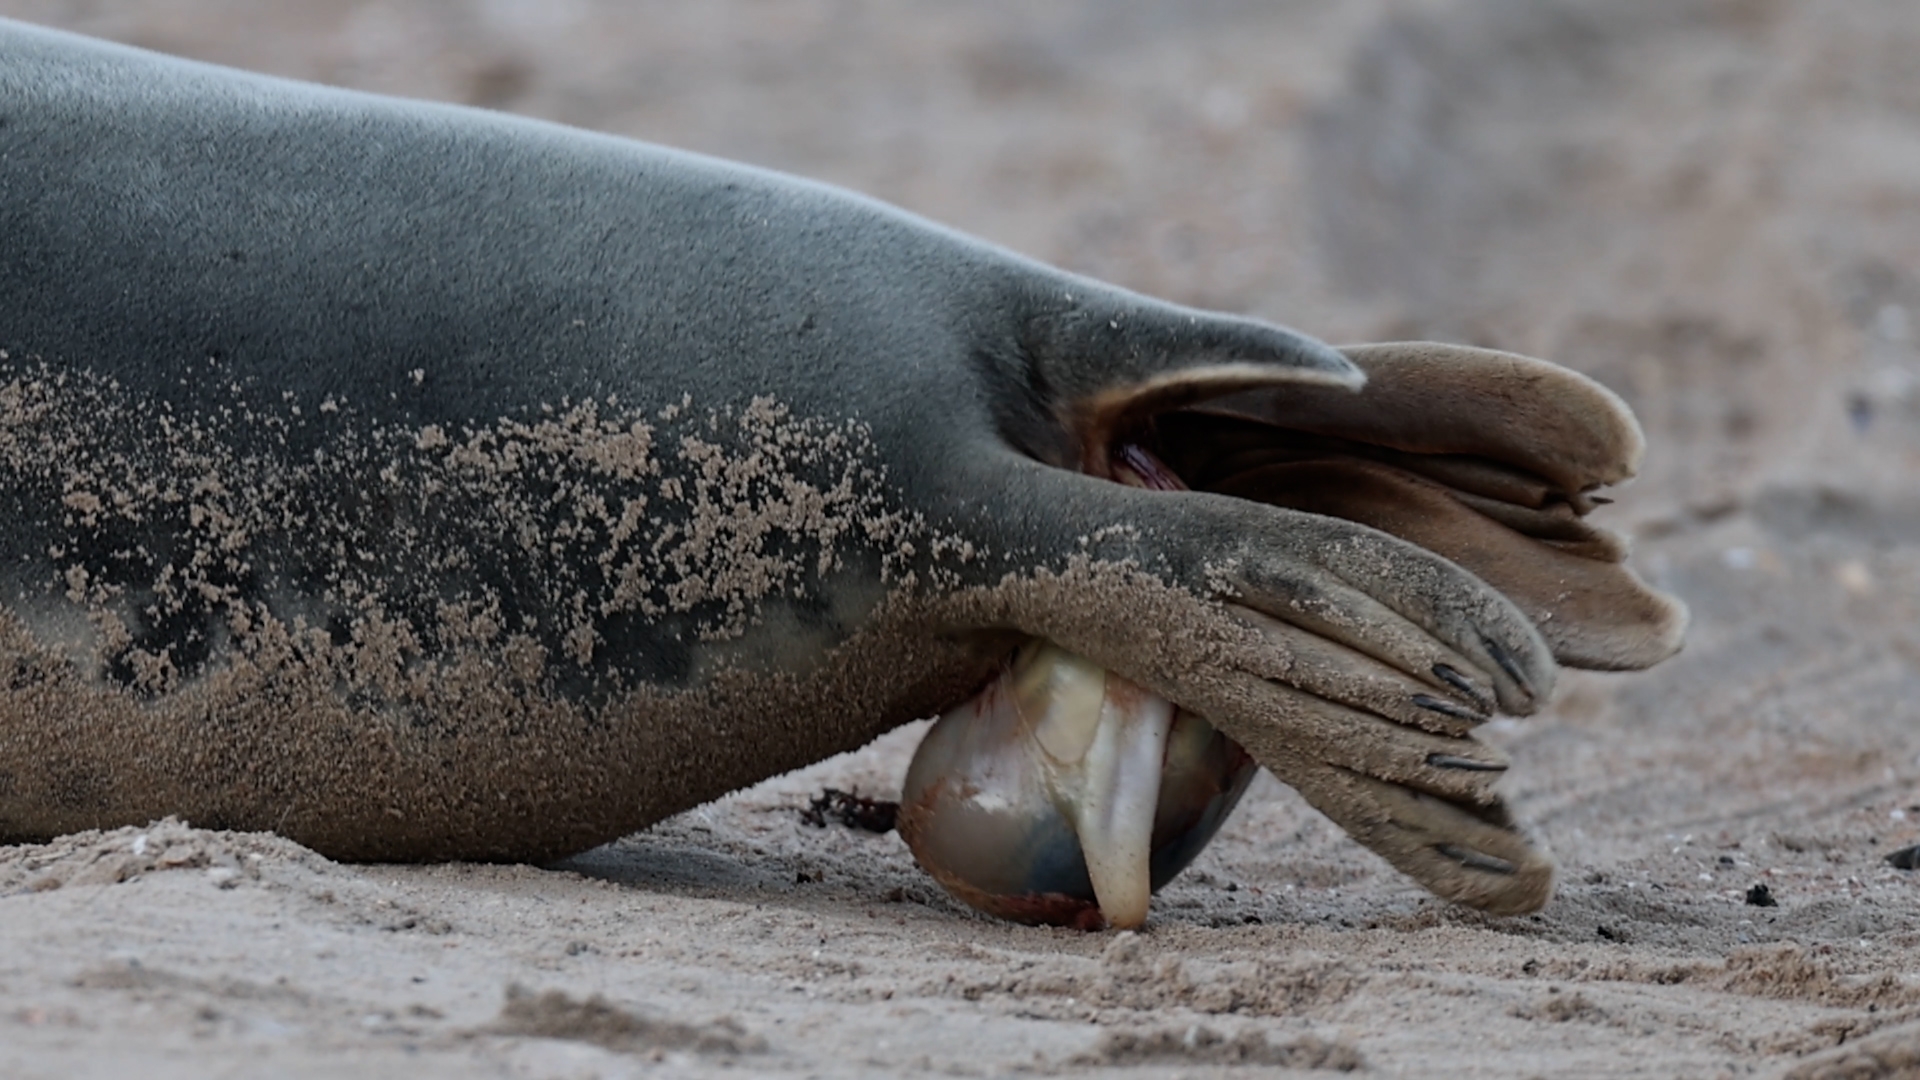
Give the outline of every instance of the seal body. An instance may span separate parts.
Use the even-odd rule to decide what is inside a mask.
[[[1504,550],[1538,556],[1525,537],[1579,535],[1538,478],[1579,491],[1631,472],[1638,434],[1629,416],[1550,364],[1443,349],[1373,357],[1389,392],[1356,403],[1362,368],[1327,345],[1271,324],[1183,308],[1068,275],[852,194],[774,174],[526,120],[280,82],[0,21],[0,773],[0,841],[180,815],[200,825],[274,830],[337,858],[541,858],[582,849],[960,702],[989,682],[1014,642],[1041,638],[1210,723],[1360,840],[1444,897],[1513,912],[1545,902],[1552,865],[1518,830],[1493,786],[1507,760],[1470,734],[1493,710],[1528,713],[1552,691],[1554,651],[1514,600],[1436,551],[1391,535],[1413,505],[1447,507],[1430,484],[1379,470],[1357,501],[1330,475],[1368,465],[1341,450],[1304,480],[1282,469],[1238,495],[1113,483],[1110,456],[1181,412],[1212,428],[1247,419],[1254,440],[1177,439],[1196,467],[1240,477],[1249,461],[1321,459],[1331,437],[1410,454],[1493,455],[1433,473],[1482,509],[1417,530],[1437,546],[1510,520],[1524,533]],[[1551,560],[1510,579],[1529,603],[1561,596]],[[1647,620],[1593,620],[1601,659]],[[1677,622],[1644,637],[1668,652]],[[1626,579],[1588,573],[1608,596]]]
[[[1052,478],[1077,455],[1070,405],[1178,362],[1273,367],[1328,384],[1354,379],[1337,353],[1285,329],[1160,303],[1050,269],[856,195],[740,166],[521,119],[282,82],[0,21],[0,699],[0,841],[180,814],[200,825],[274,829],[339,858],[543,858],[587,847],[761,778],[843,750],[961,698],[991,673],[1009,632],[1072,639],[1102,604],[1141,610],[1119,585],[1076,607],[1062,576],[1108,568],[1177,607],[1206,580],[1209,548],[1168,542],[1183,520],[1217,549],[1235,538],[1203,514],[1146,510],[1084,477]],[[1164,689],[1184,661],[1169,653],[1134,674]]]

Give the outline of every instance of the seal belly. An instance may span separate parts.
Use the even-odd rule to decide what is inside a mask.
[[[992,659],[966,647],[945,647],[882,621],[855,634],[808,674],[727,670],[688,690],[636,688],[595,706],[569,699],[527,677],[539,669],[513,646],[461,648],[409,666],[387,665],[390,654],[366,641],[336,647],[324,633],[265,622],[198,680],[163,694],[145,695],[85,677],[67,654],[47,648],[20,618],[8,612],[0,617],[0,841],[13,842],[175,814],[207,827],[270,829],[340,859],[547,859],[602,843],[764,777],[845,749],[968,692]],[[869,729],[848,735],[844,713],[868,718]]]

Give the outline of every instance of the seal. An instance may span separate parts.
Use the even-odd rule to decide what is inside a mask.
[[[1142,491],[1097,476],[1117,425],[1228,393],[1360,386],[1362,373],[1336,350],[1280,326],[1163,303],[1049,268],[854,194],[738,165],[498,114],[369,96],[242,73],[0,21],[0,556],[0,839],[21,840],[178,814],[206,827],[269,828],[339,859],[544,859],[583,849],[963,700],[996,673],[1012,642],[1042,637],[1208,718],[1396,864],[1429,884],[1467,877],[1496,892],[1512,869],[1487,849],[1491,774],[1446,766],[1484,751],[1466,737],[1420,731],[1436,699],[1462,715],[1531,710],[1553,685],[1551,649],[1513,601],[1451,561],[1364,525],[1218,493]],[[1355,706],[1306,723],[1299,700]],[[1284,641],[1248,622],[1248,612],[1299,631]]]

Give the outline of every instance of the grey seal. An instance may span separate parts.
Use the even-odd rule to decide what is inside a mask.
[[[1216,493],[1138,491],[1097,475],[1118,430],[1222,395],[1359,387],[1364,375],[1341,353],[1290,329],[1165,303],[1054,270],[854,194],[742,166],[508,116],[280,81],[0,21],[0,514],[0,838],[16,840],[178,814],[204,826],[272,829],[339,859],[541,859],[577,851],[950,706],[992,678],[1014,640],[1048,639],[1210,719],[1357,836],[1433,889],[1494,906],[1540,887],[1513,874],[1519,835],[1494,813],[1495,754],[1432,717],[1530,711],[1552,690],[1553,650],[1514,601],[1452,561],[1359,523]]]

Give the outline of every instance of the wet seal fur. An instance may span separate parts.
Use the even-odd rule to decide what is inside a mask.
[[[182,815],[203,826],[272,829],[337,858],[538,860],[579,850],[936,711],[983,684],[1015,636],[1047,636],[1209,717],[1364,840],[1441,893],[1515,911],[1544,901],[1548,880],[1474,851],[1509,834],[1487,771],[1435,768],[1431,749],[1368,733],[1420,715],[1409,694],[1473,714],[1530,710],[1552,687],[1550,650],[1515,605],[1452,563],[1369,528],[1218,495],[1145,493],[1079,474],[1117,400],[1171,405],[1266,386],[1357,387],[1360,372],[1334,349],[1270,324],[1173,306],[1060,272],[849,193],[741,166],[508,116],[288,83],[0,20],[0,514],[0,841]],[[1354,747],[1290,739],[1296,697],[1367,706]],[[1399,829],[1371,784],[1450,813],[1436,835]],[[1296,656],[1247,623],[1254,610],[1328,638]]]

